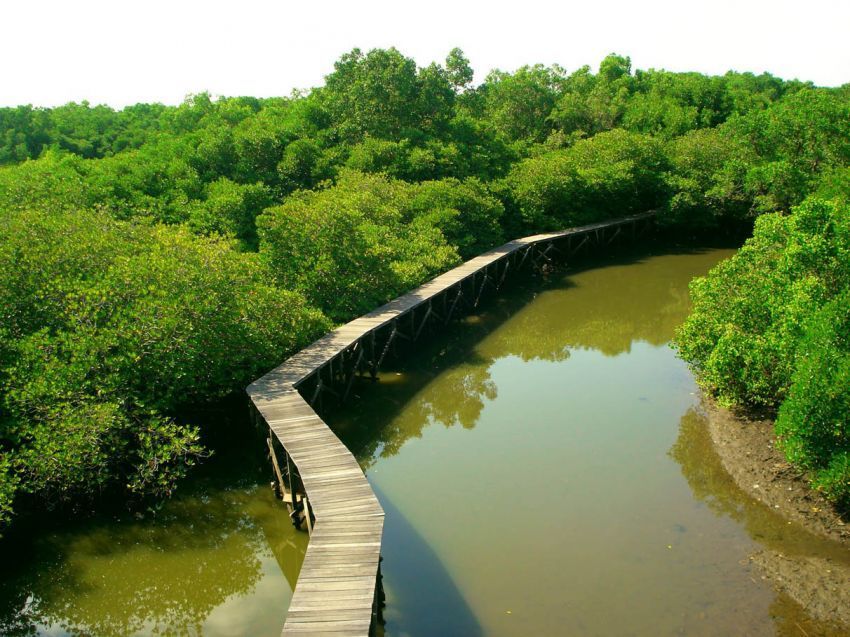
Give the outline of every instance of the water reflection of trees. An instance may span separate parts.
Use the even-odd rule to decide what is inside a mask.
[[[522,308],[500,329],[493,332],[475,349],[485,358],[496,359],[510,355],[518,356],[524,360],[540,359],[557,361],[566,357],[570,349],[593,349],[611,357],[629,351],[633,342],[641,341],[660,346],[670,340],[676,327],[682,322],[689,309],[688,284],[695,275],[703,273],[718,260],[715,252],[706,254],[668,255],[593,267],[570,275],[542,290],[533,303]]]
[[[282,512],[266,506],[250,491],[234,489],[209,497],[176,499],[154,520],[91,523],[90,528],[58,532],[39,538],[31,554],[17,567],[6,568],[0,591],[0,635],[35,635],[41,627],[60,627],[69,633],[111,636],[142,632],[152,634],[199,634],[210,613],[230,598],[249,594],[262,576],[260,556],[271,548],[292,586],[297,576],[306,543],[295,541],[291,548],[286,541],[293,531]]]
[[[477,423],[486,401],[496,399],[497,389],[490,375],[490,362],[474,357],[462,363],[457,363],[436,374],[427,369],[409,369],[398,379],[393,374],[385,375],[382,383],[364,390],[360,401],[350,404],[346,408],[326,416],[344,442],[354,453],[364,468],[371,466],[378,457],[394,456],[408,439],[421,437],[426,426],[439,423],[446,427],[459,426],[470,429]],[[376,422],[382,424],[379,431],[375,426]]]
[[[790,524],[765,504],[755,500],[738,487],[731,475],[725,470],[711,438],[706,417],[701,411],[692,408],[681,418],[678,438],[668,453],[677,462],[695,497],[717,514],[727,516],[743,525],[750,536],[765,547],[758,560],[770,572],[770,562],[775,559],[783,560],[787,556],[801,556],[805,558],[828,558],[833,568],[850,569],[850,562],[845,549],[830,541],[813,535],[794,524]],[[799,635],[803,625],[809,630],[802,633],[828,636],[846,634],[846,629],[815,619],[799,604],[783,593],[777,595],[771,607],[770,615],[775,623],[774,627],[777,635]],[[821,591],[829,605],[847,605],[848,591],[845,587],[829,591],[825,589]]]
[[[701,411],[691,408],[681,419],[678,437],[668,454],[677,462],[695,497],[719,515],[725,515],[745,526],[749,535],[773,550],[789,555],[812,555],[817,552],[832,557],[838,556],[844,561],[850,564],[844,552],[836,551],[833,543],[808,533],[796,525],[790,525],[777,513],[765,504],[755,500],[739,488],[722,464],[709,433],[706,417]]]
[[[705,273],[718,259],[717,251],[703,253],[649,257],[622,256],[618,262],[590,263],[581,270],[552,276],[549,281],[527,280],[510,289],[480,314],[404,354],[404,376],[398,379],[391,370],[376,388],[361,387],[361,400],[327,416],[366,468],[379,456],[393,456],[409,438],[420,437],[424,428],[433,423],[474,428],[487,401],[495,399],[498,390],[489,373],[494,362],[511,355],[526,360],[564,361],[574,349],[593,349],[611,357],[628,351],[636,340],[659,346],[669,341],[689,310],[688,285],[692,277]]]

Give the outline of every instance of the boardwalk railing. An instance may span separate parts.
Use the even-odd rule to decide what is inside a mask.
[[[567,257],[592,247],[602,247],[624,236],[636,237],[652,223],[653,212],[552,233],[541,234],[514,240],[477,257],[361,317],[334,330],[247,387],[255,409],[284,450],[285,471],[276,460],[273,441],[269,440],[276,473],[286,500],[313,530],[283,628],[283,635],[327,634],[367,636],[378,609],[379,564],[384,512],[353,455],[314,411],[328,393],[345,400],[356,375],[368,373],[374,378],[396,339],[417,340],[427,325],[448,323],[456,314],[476,307],[485,290],[498,290],[509,273],[528,264],[540,265],[558,254]]]

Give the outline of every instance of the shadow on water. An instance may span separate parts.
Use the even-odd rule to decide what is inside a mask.
[[[199,630],[213,609],[232,596],[249,594],[260,580],[261,539],[253,528],[254,522],[244,511],[248,499],[236,494],[221,494],[205,501],[176,501],[156,520],[93,521],[36,538],[24,563],[6,559],[0,594],[0,634],[36,634],[38,626],[59,626],[73,634],[124,635],[148,629],[162,631]]]
[[[395,455],[408,439],[421,437],[424,428],[433,423],[473,429],[486,402],[495,400],[499,391],[489,373],[495,361],[512,355],[526,361],[564,361],[576,350],[597,350],[610,358],[630,351],[633,343],[640,341],[659,346],[666,344],[690,306],[687,290],[691,270],[671,267],[670,263],[651,257],[709,254],[711,250],[652,242],[643,245],[625,248],[612,255],[585,258],[576,263],[541,276],[523,275],[515,278],[497,297],[488,298],[476,312],[445,329],[437,328],[413,347],[405,344],[386,363],[377,383],[357,378],[353,391],[355,399],[342,406],[330,406],[323,416],[366,469],[380,458]],[[428,384],[439,377],[443,392],[430,392],[428,400],[414,400]],[[404,426],[395,418],[402,409],[419,409],[421,418],[405,418]],[[563,301],[569,289],[569,304]],[[510,329],[501,329],[509,321]]]
[[[398,626],[416,626],[416,634],[449,637],[477,637],[484,634],[469,605],[434,551],[398,509],[380,489],[374,488],[386,514],[385,529],[382,550],[383,561],[382,568],[387,599],[384,632],[388,637],[399,637],[409,634]],[[403,569],[393,569],[394,564],[405,564]]]
[[[285,510],[268,487],[269,469],[262,440],[248,421],[245,400],[238,398],[198,412],[197,418],[205,423],[216,452],[174,496],[155,510],[133,513],[117,503],[94,516],[71,517],[54,513],[29,517],[8,542],[0,543],[2,578],[0,582],[0,635],[70,634],[111,635],[145,634],[215,634],[209,622],[226,614],[225,623],[239,624],[225,609],[241,599],[247,606],[259,588],[291,589],[298,575],[307,543],[306,537],[294,531]],[[250,618],[240,626],[251,632],[282,622],[285,606],[260,619]],[[272,559],[285,579],[266,573]]]

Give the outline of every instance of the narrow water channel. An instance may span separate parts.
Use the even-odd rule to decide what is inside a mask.
[[[733,251],[716,249],[681,251],[661,248],[584,265],[578,269],[520,281],[481,312],[428,341],[382,374],[379,382],[357,384],[358,399],[326,416],[359,459],[386,510],[383,570],[387,601],[383,633],[390,636],[663,635],[828,635],[841,632],[820,622],[762,578],[749,557],[759,550],[836,557],[836,549],[786,522],[739,491],[724,472],[706,433],[692,376],[668,344],[689,309],[687,283]],[[272,497],[268,462],[242,411],[212,416],[223,433],[216,456],[158,512],[138,516],[119,512],[86,519],[38,520],[1,543],[0,635],[278,635],[308,540],[291,528],[282,505]]]
[[[748,558],[763,547],[782,553],[826,554],[841,560],[840,551],[786,522],[742,493],[725,474],[707,436],[692,375],[668,344],[689,310],[688,282],[732,253],[726,249],[636,255],[585,265],[581,270],[554,275],[544,282],[529,282],[381,377],[381,383],[362,390],[359,401],[329,418],[358,457],[387,511],[382,569],[387,593],[386,630],[387,635],[791,635],[842,634],[838,629],[818,622],[763,578]]]

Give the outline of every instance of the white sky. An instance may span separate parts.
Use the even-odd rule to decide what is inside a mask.
[[[319,86],[340,55],[356,46],[362,49],[395,46],[422,65],[443,60],[450,49],[459,45],[470,59],[479,83],[492,68],[511,70],[530,63],[559,64],[571,71],[585,63],[595,68],[610,51],[631,56],[634,68],[661,68],[718,74],[732,69],[814,81],[817,85],[834,86],[850,82],[850,0],[585,0],[581,2],[528,0],[499,1],[427,0],[414,3],[397,0],[144,0],[0,0],[0,105],[33,104],[47,107],[85,99],[118,107],[142,101],[177,104],[188,94],[206,90],[216,95],[288,96],[292,89]]]

